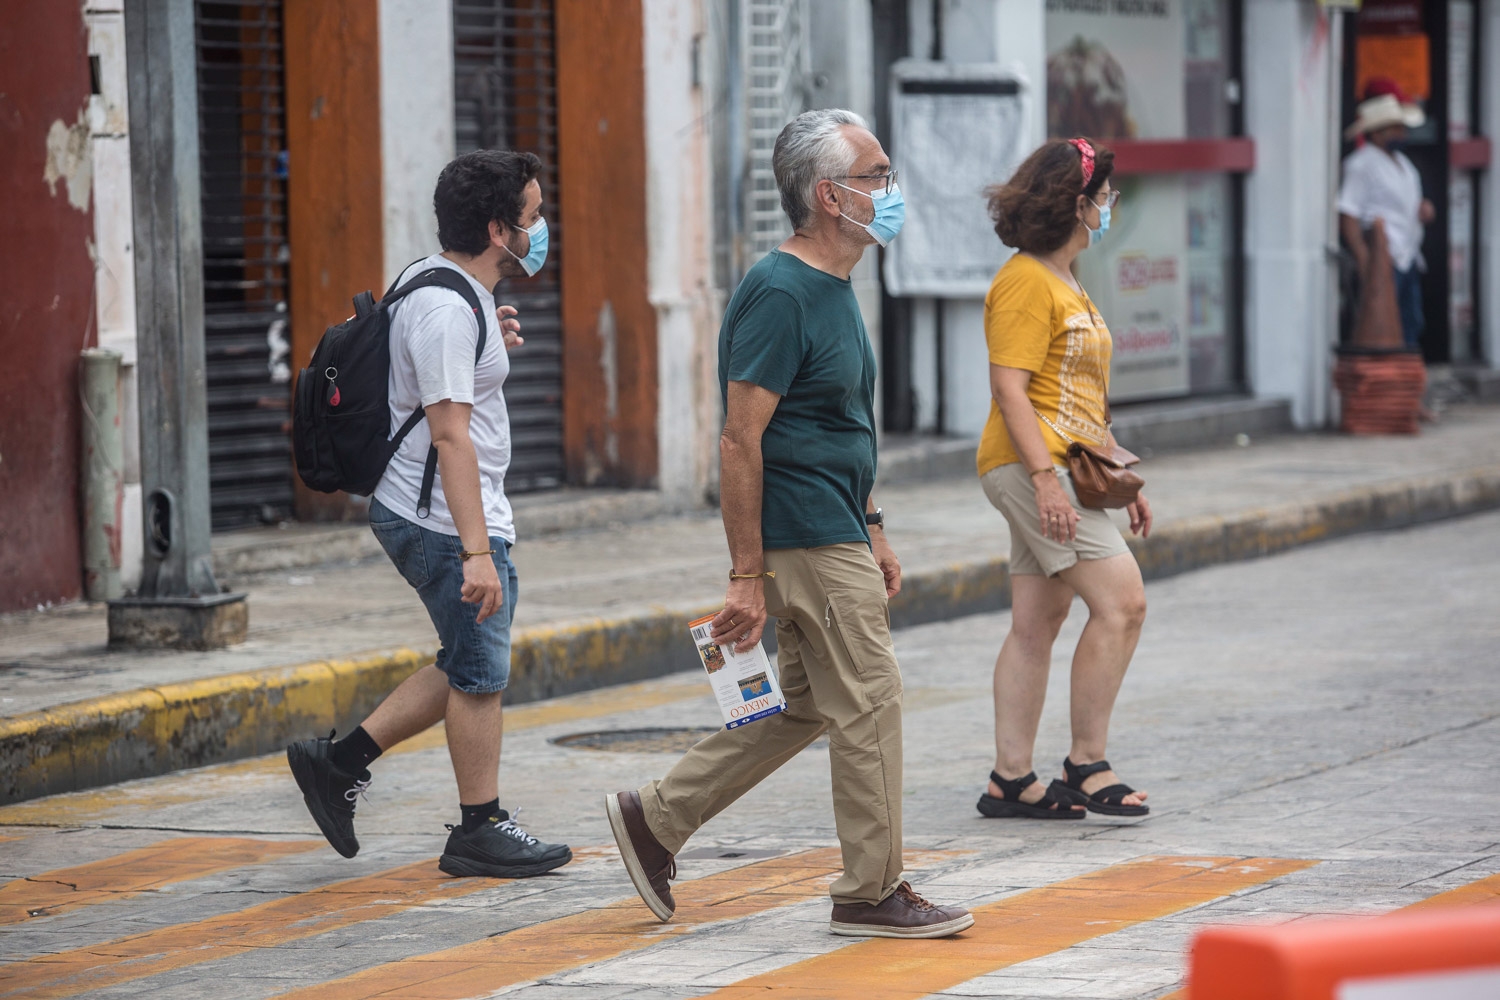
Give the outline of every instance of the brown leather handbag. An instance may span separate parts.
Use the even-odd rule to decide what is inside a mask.
[[[1143,478],[1129,467],[1141,462],[1139,457],[1116,444],[1113,449],[1085,444],[1070,437],[1038,411],[1037,416],[1069,444],[1066,457],[1075,492],[1081,506],[1092,509],[1113,509],[1126,507],[1137,501],[1144,484]]]

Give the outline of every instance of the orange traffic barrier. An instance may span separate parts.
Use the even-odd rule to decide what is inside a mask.
[[[1477,1000],[1500,997],[1500,906],[1481,905],[1476,907],[1408,912],[1383,917],[1312,919],[1271,927],[1211,927],[1199,933],[1190,948],[1188,1000]]]

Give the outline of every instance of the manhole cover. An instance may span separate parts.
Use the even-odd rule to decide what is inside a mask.
[[[625,753],[651,753],[684,752],[708,735],[719,731],[718,727],[682,727],[676,728],[653,727],[619,730],[611,730],[573,734],[553,738],[549,742],[563,747]]]

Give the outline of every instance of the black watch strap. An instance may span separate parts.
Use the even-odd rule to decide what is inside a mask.
[[[867,512],[865,515],[865,522],[867,526],[883,526],[883,509],[878,507],[873,513]]]

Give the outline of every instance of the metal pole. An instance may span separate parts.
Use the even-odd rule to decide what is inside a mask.
[[[124,466],[119,387],[121,354],[111,350],[93,347],[82,352],[81,367],[82,400],[84,408],[82,427],[83,557],[85,596],[92,602],[121,597],[121,520],[124,490]]]
[[[1327,242],[1326,249],[1328,298],[1325,311],[1326,328],[1320,342],[1314,347],[1318,352],[1309,368],[1318,382],[1312,387],[1311,400],[1327,400],[1323,407],[1314,403],[1313,414],[1316,422],[1331,426],[1338,421],[1340,401],[1328,384],[1331,373],[1329,366],[1333,352],[1339,347],[1340,294],[1340,229],[1337,205],[1341,174],[1342,132],[1342,96],[1344,29],[1344,11],[1331,6],[1326,9],[1328,20],[1328,53],[1327,118],[1329,159],[1327,181]]]
[[[242,595],[222,595],[212,572],[210,545],[210,516],[202,273],[203,269],[194,0],[132,0],[124,6],[129,104],[138,344],[138,373],[145,545],[142,581],[138,598],[110,605],[110,643],[202,648],[242,641],[247,618]]]

